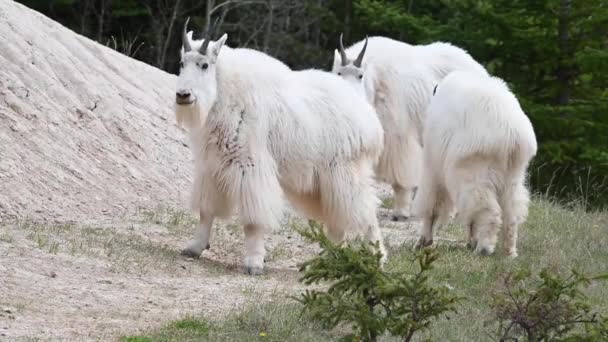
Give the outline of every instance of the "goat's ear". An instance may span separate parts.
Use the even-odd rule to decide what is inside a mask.
[[[193,40],[192,35],[193,37],[193,31],[191,30],[192,31],[188,31],[187,34],[188,39],[191,41]]]
[[[210,50],[211,50],[211,55],[214,61],[216,60],[219,54],[221,49],[226,41],[228,37],[226,33],[224,33],[212,46]]]

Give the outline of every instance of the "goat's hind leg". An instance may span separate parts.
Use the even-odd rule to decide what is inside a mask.
[[[522,180],[514,183],[510,186],[502,197],[503,217],[503,244],[506,254],[513,258],[518,256],[517,249],[518,226],[524,222],[528,214],[529,198],[529,193]]]
[[[358,235],[370,242],[379,244],[379,250],[382,254],[381,264],[387,260],[387,253],[379,226],[376,211],[379,202],[374,189],[371,167],[364,164],[360,164],[355,167],[338,167],[330,172],[320,176],[321,200],[326,223],[328,237],[335,242],[341,242],[345,239],[355,237],[352,235]]]

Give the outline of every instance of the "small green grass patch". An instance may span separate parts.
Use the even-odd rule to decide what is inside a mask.
[[[309,342],[335,340],[337,335],[322,330],[319,325],[302,316],[300,306],[284,298],[276,302],[263,304],[252,303],[246,306],[244,310],[236,311],[219,321],[209,321],[203,318],[189,318],[172,322],[156,331],[142,335],[123,337],[122,342],[170,342],[193,341],[265,341],[272,342],[295,341]]]

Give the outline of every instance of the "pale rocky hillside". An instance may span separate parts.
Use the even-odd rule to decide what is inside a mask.
[[[29,217],[37,220],[86,222],[129,213],[140,207],[153,207],[161,205],[185,206],[190,174],[190,153],[185,133],[178,129],[172,112],[175,76],[130,58],[73,32],[48,18],[13,1],[0,0],[0,220]]]

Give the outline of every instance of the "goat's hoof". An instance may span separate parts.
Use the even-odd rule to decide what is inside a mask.
[[[419,250],[430,246],[433,244],[433,240],[426,240],[423,236],[422,238],[421,236],[415,245],[414,249],[417,250]]]
[[[393,215],[392,217],[392,221],[395,222],[404,222],[408,220],[409,218],[409,216],[403,215]]]
[[[515,251],[511,251],[507,252],[507,257],[510,259],[515,259],[518,255],[519,254]]]
[[[194,258],[199,258],[204,250],[210,248],[208,242],[204,248],[203,247],[199,242],[195,240],[191,240],[188,244],[187,247],[182,250],[180,254],[187,257]]]
[[[195,259],[200,258],[202,252],[194,251],[188,248],[184,248],[180,253],[180,255],[190,258],[194,258]]]
[[[244,270],[245,270],[244,273],[248,275],[255,276],[263,275],[264,273],[264,272],[263,268],[253,267],[245,267]]]
[[[480,247],[482,246],[477,246],[477,248],[475,250],[476,253],[482,256],[489,256],[493,254],[494,253],[494,249],[495,248],[486,246]]]
[[[249,257],[245,257],[244,264],[244,273],[246,274],[255,276],[264,274],[264,257],[260,256],[247,256]]]

